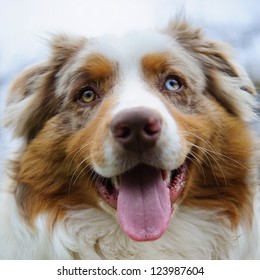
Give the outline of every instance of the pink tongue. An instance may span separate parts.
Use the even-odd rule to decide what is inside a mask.
[[[168,226],[171,214],[170,192],[162,178],[161,171],[149,166],[139,165],[138,166],[120,176],[120,188],[117,205],[117,211],[119,222],[122,228],[127,234],[128,236],[137,241],[148,241],[157,239],[164,233]]]

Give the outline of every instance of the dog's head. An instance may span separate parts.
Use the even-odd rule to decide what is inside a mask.
[[[51,223],[64,216],[68,209],[100,208],[116,216],[123,230],[133,239],[139,241],[158,239],[167,228],[175,205],[188,205],[221,209],[223,215],[235,226],[249,205],[251,191],[247,185],[251,141],[245,132],[245,121],[253,118],[254,88],[244,71],[231,60],[228,46],[206,39],[199,29],[193,29],[186,22],[171,23],[168,28],[160,32],[133,32],[119,37],[107,36],[89,39],[57,35],[52,42],[52,54],[47,61],[25,71],[14,83],[9,94],[7,110],[7,125],[13,127],[16,136],[25,138],[26,144],[25,150],[18,164],[18,182],[17,197],[25,214],[31,221],[42,212],[48,212]]]

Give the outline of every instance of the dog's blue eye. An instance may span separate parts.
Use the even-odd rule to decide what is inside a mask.
[[[164,89],[170,91],[177,92],[182,89],[183,86],[182,85],[177,79],[173,77],[168,77],[170,78],[167,78],[164,84]]]

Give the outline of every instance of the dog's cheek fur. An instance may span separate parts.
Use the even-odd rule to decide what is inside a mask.
[[[67,112],[62,113],[49,120],[34,140],[29,145],[21,161],[19,175],[18,179],[21,186],[17,193],[18,199],[22,204],[21,207],[25,216],[31,224],[34,222],[36,217],[41,213],[48,213],[48,220],[50,227],[59,219],[63,219],[66,214],[67,210],[76,209],[97,208],[100,198],[95,187],[92,165],[97,164],[102,166],[104,161],[104,140],[107,136],[109,128],[109,110],[111,110],[114,100],[109,98],[99,108],[80,130],[75,125],[75,118]]]
[[[195,206],[199,208],[202,204],[204,208],[213,209],[222,209],[220,214],[224,220],[227,217],[235,229],[242,220],[250,227],[253,218],[252,214],[252,210],[254,191],[254,182],[251,187],[248,179],[251,175],[249,170],[252,170],[251,161],[253,151],[254,143],[246,124],[242,121],[226,112],[218,103],[210,102],[208,104],[212,109],[210,113],[206,108],[202,109],[199,115],[193,115],[175,114],[175,118],[182,127],[183,135],[186,141],[193,144],[190,156],[192,163],[189,169],[188,181],[185,186],[182,205]],[[245,132],[241,136],[241,131]]]
[[[68,209],[80,209],[88,207],[86,206],[96,207],[97,195],[92,181],[90,178],[90,173],[85,169],[85,165],[81,164],[74,160],[77,156],[77,150],[73,151],[68,151],[68,147],[71,140],[71,129],[66,116],[61,114],[48,121],[34,140],[30,143],[21,159],[19,171],[17,180],[21,186],[17,190],[17,197],[24,215],[32,224],[39,213],[48,213],[48,220],[50,227],[58,219],[62,219]]]

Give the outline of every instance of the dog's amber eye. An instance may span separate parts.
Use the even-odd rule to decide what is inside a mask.
[[[92,102],[96,100],[97,99],[97,95],[95,91],[93,89],[89,88],[85,88],[80,91],[79,97],[79,101],[82,103],[87,104]]]
[[[183,86],[182,84],[177,78],[173,77],[168,77],[165,82],[164,85],[164,90],[175,92],[180,92],[178,91],[182,90]]]

